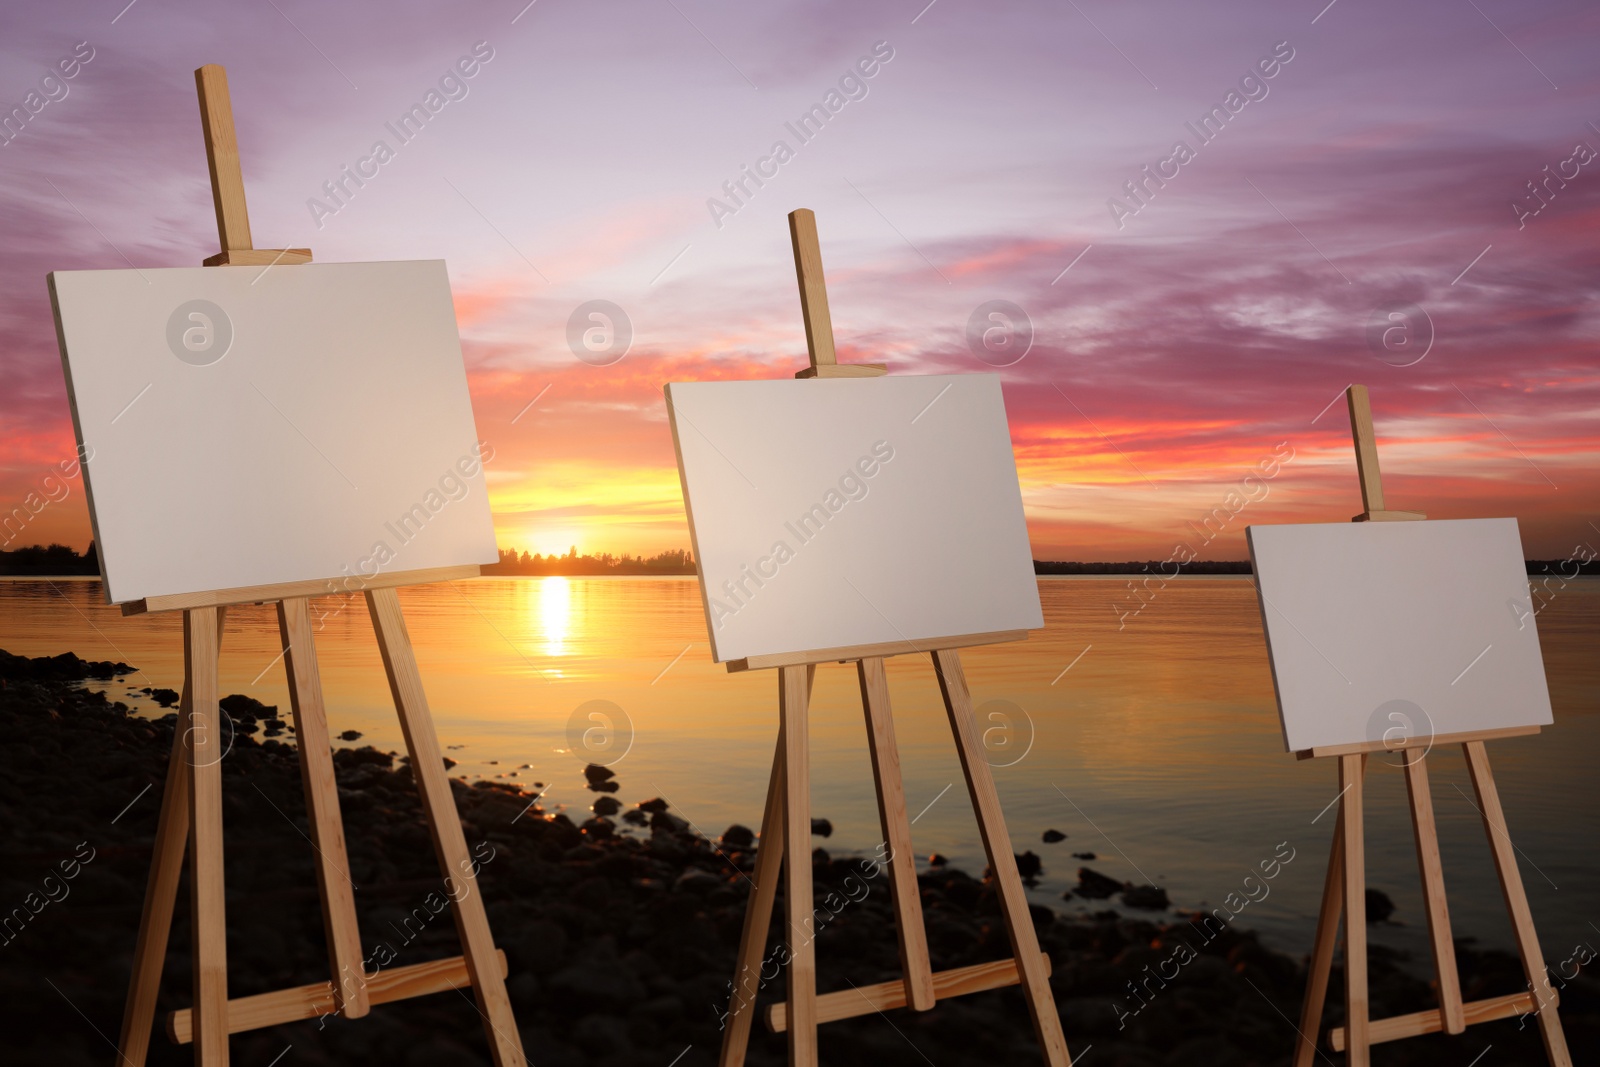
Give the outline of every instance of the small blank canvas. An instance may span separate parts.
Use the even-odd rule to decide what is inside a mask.
[[[906,644],[945,637],[1040,628],[1043,623],[1009,432],[997,375],[957,375],[668,384],[666,393],[715,661],[890,642]]]
[[[1251,526],[1247,533],[1286,745],[1290,751],[1374,742],[1417,744],[1432,736],[1552,723],[1552,714],[1516,519],[1485,519]]]
[[[258,585],[492,562],[497,555],[448,277],[442,261],[55,272],[49,281],[96,541],[109,601]]]

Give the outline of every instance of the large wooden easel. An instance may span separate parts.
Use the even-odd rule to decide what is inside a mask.
[[[1070,1067],[1070,1058],[1049,982],[1051,963],[1040,949],[960,661],[957,648],[1025,639],[1026,630],[961,636],[935,641],[850,646],[732,660],[729,671],[778,669],[780,725],[754,874],[754,889],[747,905],[719,1064],[723,1067],[740,1067],[745,1057],[781,868],[788,915],[787,999],[766,1009],[768,1029],[787,1032],[790,1063],[796,1067],[816,1066],[818,1024],[905,1006],[924,1012],[942,998],[1021,984],[1045,1062],[1053,1067]],[[897,923],[903,979],[819,996],[816,991],[809,782],[808,705],[817,664],[855,661],[864,709],[881,825],[888,852],[889,885]],[[931,654],[1015,958],[934,973],[931,968],[884,667],[884,658],[903,653]],[[872,377],[886,373],[883,364],[837,364],[814,213],[803,208],[788,215],[811,365],[796,378]]]
[[[212,1067],[228,1064],[228,1034],[335,1013],[360,1018],[375,1004],[472,986],[496,1067],[522,1067],[526,1062],[504,982],[506,958],[495,948],[398,599],[399,586],[478,575],[478,565],[390,573],[349,585],[310,581],[149,598],[121,605],[125,615],[182,609],[184,618],[184,682],[118,1049],[120,1067],[144,1067],[186,846],[190,870],[194,1007],[170,1013],[166,1029],[174,1042],[194,1042],[197,1063]],[[221,761],[226,754],[218,707],[218,659],[224,612],[229,604],[276,602],[329,954],[330,981],[230,1000],[228,995],[223,853]],[[454,888],[452,909],[463,956],[365,973],[309,609],[310,596],[360,590],[365,596],[441,870]],[[261,250],[252,246],[226,75],[222,66],[206,65],[195,72],[221,247],[204,265],[252,265],[264,268],[311,261],[309,249]]]
[[[1309,749],[1297,753],[1298,758],[1337,757],[1340,800],[1293,1067],[1312,1067],[1342,911],[1345,918],[1346,1023],[1326,1034],[1333,1051],[1346,1051],[1348,1067],[1368,1067],[1371,1044],[1440,1032],[1459,1034],[1469,1025],[1536,1012],[1541,1036],[1551,1067],[1572,1067],[1557,1012],[1558,997],[1546,978],[1545,965],[1484,743],[1490,739],[1539,733],[1539,725],[1406,739],[1397,745],[1384,741]],[[1439,1008],[1380,1020],[1369,1018],[1362,790],[1367,754],[1385,751],[1402,753],[1437,982]],[[1429,748],[1441,744],[1462,744],[1530,991],[1464,1003],[1451,932],[1426,761]],[[1346,392],[1364,509],[1353,521],[1404,521],[1425,519],[1421,513],[1386,511],[1367,387],[1353,384]],[[1422,742],[1422,752],[1407,751],[1407,743]]]

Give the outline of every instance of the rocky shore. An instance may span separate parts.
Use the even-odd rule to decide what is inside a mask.
[[[531,1061],[540,1067],[615,1064],[697,1067],[714,1062],[757,841],[739,825],[708,841],[658,799],[627,800],[625,783],[601,768],[589,769],[595,808],[580,819],[542,810],[535,792],[488,782],[453,785],[497,941],[509,957],[509,990]],[[0,971],[0,1021],[7,1064],[112,1064],[175,716],[145,718],[83,683],[119,677],[131,668],[68,656],[30,660],[0,652]],[[1110,910],[1077,919],[1037,902],[1033,919],[1054,966],[1053,986],[1070,1043],[1090,1067],[1288,1064],[1304,977],[1304,963],[1268,949],[1243,929],[1204,930],[1152,888],[1101,884],[1085,875],[1086,895],[1135,892],[1151,916],[1137,921]],[[326,979],[327,965],[296,755],[278,711],[238,695],[229,699],[234,745],[223,763],[231,994],[239,996]],[[387,945],[397,966],[460,953],[448,909],[434,910],[442,884],[405,760],[369,747],[340,747],[335,756],[364,948]],[[235,1036],[234,1063],[288,1066],[365,1063],[438,1067],[487,1063],[480,1021],[467,997],[446,993],[375,1008],[366,1019],[299,1023]],[[824,1064],[1023,1064],[1038,1061],[1027,1013],[1015,989],[948,1000],[929,1012],[865,1016],[823,1028]],[[818,961],[823,990],[886,981],[899,969],[886,881],[864,857],[832,856],[814,853],[819,914]],[[946,864],[923,864],[922,893],[935,966],[941,970],[1010,955],[991,884]],[[1543,1063],[1535,1029],[1512,1020],[1375,1049],[1376,1065]],[[1563,990],[1561,1011],[1576,1062],[1594,1062],[1600,1039],[1600,986],[1582,975]],[[1430,987],[1374,949],[1373,1012],[1385,1015],[1432,1007]],[[1524,987],[1515,959],[1461,944],[1463,984],[1469,1000]],[[187,899],[181,896],[161,994],[163,1012],[189,1003]],[[783,1039],[756,1027],[750,1063],[783,1063]],[[156,1038],[151,1064],[191,1063],[191,1050]],[[585,773],[575,765],[537,769],[577,779]],[[764,1001],[782,996],[782,973],[761,993]]]

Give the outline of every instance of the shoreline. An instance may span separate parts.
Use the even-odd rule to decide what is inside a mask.
[[[480,881],[493,929],[510,962],[509,990],[530,1058],[542,1066],[666,1061],[687,1048],[679,1067],[713,1063],[758,840],[740,825],[708,840],[657,798],[636,798],[604,768],[593,768],[592,813],[545,813],[534,794],[501,783],[451,783],[469,845],[484,862]],[[175,717],[144,718],[71,677],[117,670],[68,655],[30,660],[0,655],[0,799],[9,862],[0,877],[1,899],[20,901],[76,849],[92,854],[59,902],[49,902],[6,943],[12,966],[0,970],[1,1018],[22,1044],[13,1051],[65,1065],[103,1062],[106,1047],[62,996],[107,1034],[117,1032]],[[1201,916],[1172,910],[1134,919],[1109,910],[1077,918],[1037,903],[1031,909],[1042,944],[1054,962],[1053,990],[1074,1051],[1093,1045],[1105,1064],[1284,1064],[1293,1045],[1304,963],[1263,946],[1253,932],[1228,925],[1207,942],[1193,932]],[[238,729],[223,767],[230,939],[230,993],[235,997],[319,979],[327,970],[296,755],[277,710],[236,695],[227,699]],[[373,958],[386,945],[396,966],[460,953],[447,907],[432,908],[441,882],[404,759],[366,747],[335,750],[335,763],[364,949]],[[483,1063],[480,1021],[465,998],[440,995],[375,1010],[368,1019],[298,1023],[234,1037],[234,1054],[267,1063],[291,1043],[298,1063]],[[922,1063],[907,1042],[943,1067],[1036,1060],[1022,998],[1015,988],[945,1001],[928,1013],[892,1012],[893,1028],[873,1014],[822,1028],[827,1063]],[[892,980],[900,968],[886,881],[869,861],[814,851],[820,990]],[[918,876],[936,969],[1009,956],[993,888],[985,878],[947,865]],[[1386,1063],[1469,1062],[1486,1040],[1538,1062],[1538,1037],[1510,1020],[1455,1037],[1435,1036],[1395,1045]],[[1371,993],[1375,1016],[1429,1007],[1429,986],[1374,950]],[[1463,985],[1477,997],[1521,988],[1515,958],[1462,946]],[[1584,975],[1563,996],[1562,1013],[1574,1051],[1600,1045],[1599,988]],[[163,983],[162,1010],[187,1004],[187,903],[181,897]],[[756,1025],[749,1063],[783,1063],[784,1040]],[[157,1037],[150,1063],[187,1063],[190,1053]],[[782,994],[781,972],[762,991],[763,1004]]]

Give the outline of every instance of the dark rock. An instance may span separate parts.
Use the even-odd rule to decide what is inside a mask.
[[[444,768],[448,770],[458,765],[458,761],[450,757],[446,756],[442,758]]]
[[[664,799],[658,797],[639,803],[637,806],[639,811],[649,814],[663,813],[667,811],[669,806]]]
[[[585,821],[579,828],[586,838],[597,840],[604,840],[613,836],[616,826],[608,819],[596,817]]]
[[[1030,850],[1015,857],[1019,875],[1025,880],[1037,879],[1043,872],[1042,862],[1039,857]]]
[[[1078,877],[1077,895],[1089,899],[1105,899],[1123,891],[1126,885],[1087,867],[1080,867],[1077,873]]]
[[[650,825],[652,829],[676,833],[687,833],[691,829],[687,821],[666,811],[657,811],[650,818]]]
[[[353,729],[349,729],[340,733],[337,737],[341,740],[353,742],[360,739],[363,735],[362,733]]]
[[[833,827],[830,821],[824,818],[813,818],[811,821],[811,831],[814,836],[820,836],[826,838],[830,837],[833,831]]]
[[[1072,857],[1087,861],[1093,861],[1097,859],[1096,853],[1089,851],[1077,852],[1072,853]]]
[[[642,811],[636,808],[622,813],[621,817],[622,821],[630,825],[642,827],[648,824],[650,818]]]
[[[1365,892],[1365,903],[1366,915],[1368,923],[1377,922],[1387,922],[1396,909],[1394,903],[1383,891],[1373,888],[1367,888]]]
[[[1067,838],[1067,835],[1055,829],[1048,829],[1041,834],[1043,842],[1049,844],[1057,843]]]
[[[1166,889],[1151,885],[1142,886],[1132,886],[1123,891],[1120,898],[1124,905],[1137,909],[1163,911],[1171,906]]]
[[[613,779],[616,775],[610,768],[592,763],[586,765],[583,770],[583,774],[592,787],[596,783]]]
[[[755,835],[750,829],[739,824],[735,824],[727,829],[721,837],[720,842],[724,847],[736,849],[745,849],[753,845],[755,841]]]
[[[590,809],[598,816],[613,816],[622,808],[620,802],[610,795],[598,797]]]
[[[153,700],[161,707],[171,707],[177,704],[181,698],[180,693],[171,689],[163,688],[157,688],[148,691]]]
[[[588,788],[592,791],[602,793],[614,793],[619,790],[620,784],[614,780],[609,780],[605,781],[592,781],[588,783]]]
[[[935,853],[929,856],[927,861],[930,867],[939,868],[946,866],[949,862],[947,857],[941,854]]]

